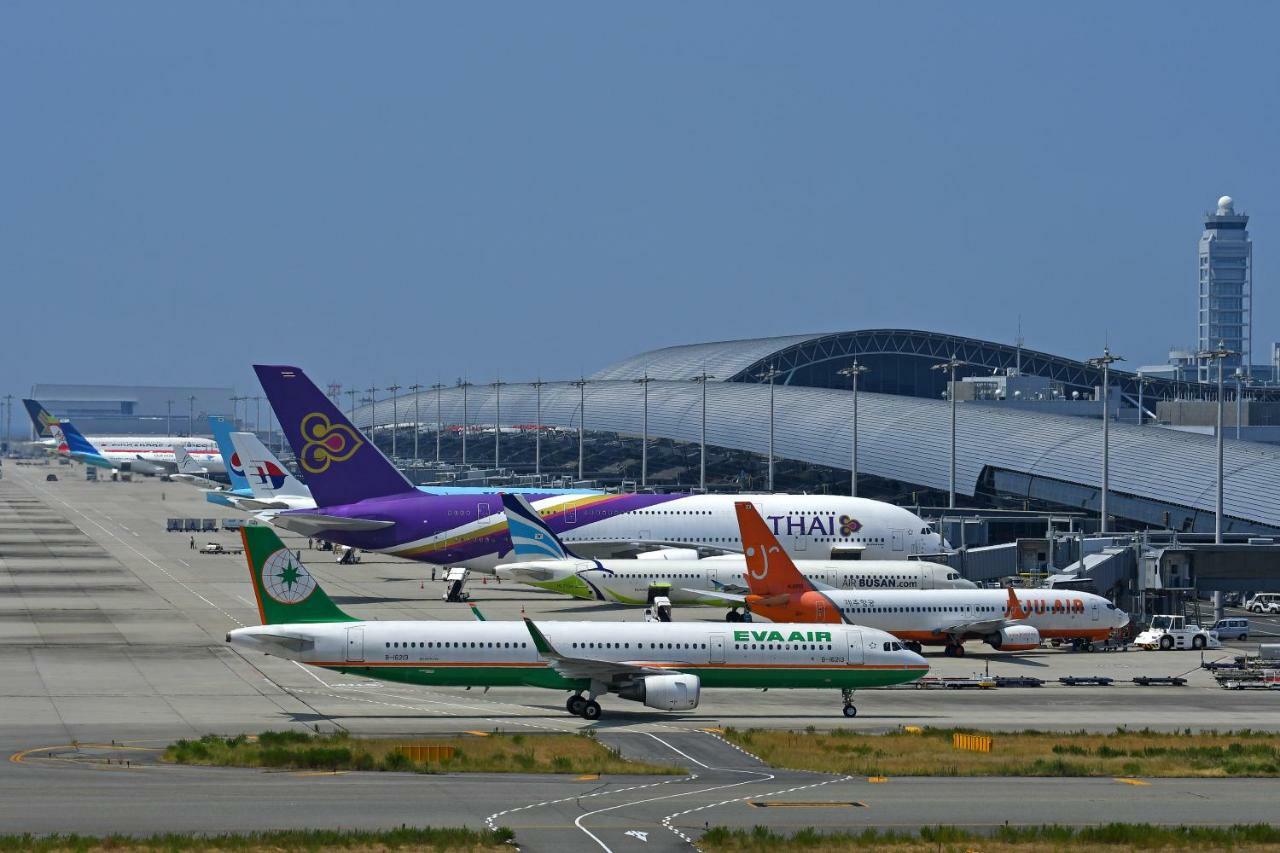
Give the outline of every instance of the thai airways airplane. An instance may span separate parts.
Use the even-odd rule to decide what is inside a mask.
[[[1043,638],[1102,640],[1128,623],[1128,616],[1105,598],[1084,592],[1046,589],[1003,590],[995,589],[902,591],[869,589],[858,592],[817,588],[797,568],[750,502],[739,502],[736,507],[747,562],[750,593],[744,596],[721,595],[727,600],[744,602],[753,613],[775,621],[865,624],[893,634],[918,652],[923,644],[943,644],[947,656],[963,656],[965,640],[979,639],[997,650],[1016,651],[1038,648]]]
[[[226,634],[227,643],[247,652],[262,653],[343,673],[401,683],[444,686],[531,686],[572,692],[565,705],[568,712],[595,721],[603,711],[596,697],[609,693],[659,710],[686,711],[697,708],[703,688],[840,688],[845,716],[857,715],[851,698],[855,689],[905,683],[921,677],[929,669],[925,660],[882,631],[852,626],[773,625],[740,632],[718,623],[606,622],[362,621],[342,611],[269,527],[243,527],[245,552],[262,625],[235,629]]]
[[[342,544],[430,563],[488,571],[511,558],[511,541],[498,495],[424,495],[415,488],[298,367],[256,365],[255,370],[319,506],[314,510],[283,510],[271,520],[275,525]],[[526,495],[549,527],[581,553],[612,555],[666,547],[729,553],[741,551],[733,506],[736,499],[754,502],[794,554],[826,560],[833,557],[888,559],[940,552],[945,547],[941,537],[913,512],[886,503],[853,497],[792,495],[558,494],[537,491]]]
[[[225,473],[215,442],[208,438],[161,436],[100,436],[82,437],[84,441],[93,446],[96,453],[114,464],[109,466],[121,470],[136,470],[142,473],[159,473],[176,470],[177,464],[173,449],[174,442],[181,442],[208,473]],[[39,435],[52,435],[43,443],[60,455],[74,455],[71,451],[61,422],[48,413],[36,400],[24,399],[24,403]],[[135,463],[153,463],[152,467]]]
[[[62,420],[57,428],[66,442],[67,455],[86,464],[123,471],[134,471],[151,476],[176,470],[177,464],[172,439],[157,438],[119,438],[109,437],[92,441],[83,436],[69,420]],[[216,451],[201,447],[188,448],[189,454],[213,471],[218,472],[221,467],[221,459],[214,459]],[[191,439],[202,442],[208,439]]]
[[[566,546],[524,497],[505,493],[501,495],[516,561],[496,567],[497,577],[584,599],[645,606],[650,588],[655,585],[670,587],[666,594],[673,604],[723,606],[724,598],[713,593],[748,594],[746,557],[737,554],[699,559],[583,559]],[[795,565],[815,587],[841,589],[929,589],[976,588],[950,567],[926,561],[884,560],[795,560]],[[726,617],[728,621],[742,621],[742,615],[735,606]]]

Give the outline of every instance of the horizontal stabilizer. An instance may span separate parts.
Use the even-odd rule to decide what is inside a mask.
[[[296,512],[278,515],[272,518],[272,524],[309,536],[318,534],[325,531],[337,531],[350,532],[373,531],[384,529],[394,526],[394,521],[351,518],[315,513]]]

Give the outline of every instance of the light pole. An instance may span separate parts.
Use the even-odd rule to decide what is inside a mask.
[[[1105,347],[1102,356],[1087,359],[1087,363],[1102,370],[1102,386],[1103,447],[1102,486],[1100,502],[1101,517],[1100,524],[1100,533],[1105,534],[1109,532],[1108,507],[1109,483],[1109,425],[1110,421],[1109,404],[1109,368],[1112,363],[1125,360],[1111,353],[1109,347]]]
[[[1216,478],[1215,531],[1214,542],[1219,545],[1223,543],[1224,499],[1224,436],[1223,432],[1224,414],[1224,360],[1240,353],[1226,349],[1224,341],[1220,341],[1217,349],[1202,351],[1196,354],[1200,359],[1217,361],[1218,371],[1217,380],[1216,433]],[[1224,612],[1222,591],[1215,591],[1213,597],[1214,617],[1216,621],[1223,618]]]
[[[855,359],[850,365],[837,371],[839,375],[845,376],[851,379],[853,399],[851,460],[851,497],[857,497],[858,463],[858,392],[859,376],[869,371],[867,367],[861,364]]]
[[[580,393],[579,432],[578,475],[578,481],[584,480],[584,444],[585,428],[584,424],[585,418],[585,388],[588,382],[584,377],[569,383],[579,389]]]
[[[641,489],[647,488],[647,472],[648,416],[648,386],[653,380],[647,373],[642,377],[631,381],[642,385],[643,391],[642,445]]]
[[[467,434],[469,430],[468,389],[473,384],[467,381],[460,382],[463,393],[463,417],[462,434],[461,457],[461,464],[465,467],[467,463]]]
[[[354,427],[355,419],[354,415],[357,390],[350,389],[346,392],[349,397],[349,407],[348,418]],[[246,412],[246,421],[247,419],[247,410]]]
[[[442,389],[446,386],[438,382],[431,386],[431,390],[435,390],[437,399],[437,424],[435,444],[435,462],[438,467],[441,461],[441,436],[443,427],[442,418],[442,404],[441,399]]]
[[[950,404],[950,460],[949,483],[949,498],[948,507],[952,509],[956,508],[956,426],[957,414],[955,394],[955,372],[958,367],[965,366],[965,362],[957,359],[953,353],[951,358],[944,362],[931,366],[932,370],[948,371],[949,377],[947,393]]]
[[[769,432],[768,455],[768,488],[769,492],[774,492],[774,458],[775,422],[774,418],[775,410],[774,406],[775,402],[774,387],[775,379],[783,373],[778,370],[771,364],[764,373],[758,374],[756,378],[769,383]]]
[[[501,387],[506,384],[509,384],[497,379],[489,385],[495,389],[495,456],[494,469],[500,468],[500,445],[501,423],[500,407],[501,393]]]
[[[11,426],[12,416],[12,405],[13,395],[9,394],[4,397],[6,404],[6,419],[5,438],[6,446],[12,442]]]
[[[541,389],[546,383],[539,379],[529,384],[535,388],[536,396],[535,453],[535,476],[540,477],[541,472],[540,461],[541,437],[542,429],[541,406]]]
[[[706,492],[706,440],[707,408],[706,404],[707,382],[715,377],[705,372],[705,368],[702,373],[693,377],[691,381],[699,383],[701,387],[701,421],[700,444],[700,491]]]
[[[1144,396],[1145,390],[1152,380],[1148,377],[1139,373],[1138,378],[1139,389],[1138,398],[1138,415],[1137,422],[1139,426],[1143,425],[1145,421]]]
[[[187,434],[189,436],[193,434],[194,412],[194,403],[197,398],[194,394],[188,397],[189,410]]]
[[[374,441],[376,426],[375,422],[376,416],[376,393],[378,388],[371,386],[365,390],[370,408],[370,413],[368,429],[369,440]]]
[[[233,403],[233,416],[232,421],[234,429],[237,430],[241,429],[239,418],[239,401],[249,399],[244,396],[238,396],[232,395],[229,400]]]
[[[173,436],[171,421],[173,400],[171,399],[166,400],[167,409],[166,424],[166,435]]]
[[[396,436],[398,424],[398,401],[395,393],[403,386],[394,383],[385,389],[392,395],[393,411],[393,415],[391,431],[391,456],[394,461],[397,457],[397,438]]]
[[[419,393],[423,386],[419,383],[414,383],[407,388],[414,393],[414,461],[416,466],[419,461],[419,431],[420,427],[419,398]]]
[[[1241,368],[1237,368],[1235,372],[1236,386],[1236,409],[1235,440],[1240,441],[1242,437],[1241,426],[1243,406],[1242,405],[1242,391],[1246,378]]]

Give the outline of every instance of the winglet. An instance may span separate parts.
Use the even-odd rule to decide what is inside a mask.
[[[797,568],[752,504],[744,501],[734,503],[748,568],[747,577],[749,588],[753,594],[764,596],[805,592],[815,588]]]
[[[473,603],[470,603],[470,608],[473,614],[477,620],[483,622],[487,620],[485,618],[477,606]]]
[[[525,617],[524,622],[533,640],[536,649],[541,655],[555,656],[559,655],[544,635],[531,619]]]

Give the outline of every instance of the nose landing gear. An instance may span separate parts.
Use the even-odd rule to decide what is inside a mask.
[[[844,687],[841,691],[843,703],[843,715],[847,718],[854,718],[857,714],[857,710],[852,702],[854,690]]]

